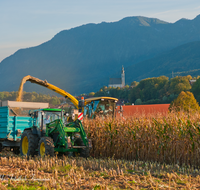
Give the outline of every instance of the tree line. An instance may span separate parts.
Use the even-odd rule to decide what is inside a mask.
[[[127,104],[133,104],[137,105],[144,104],[151,104],[170,103],[175,99],[177,98],[179,94],[183,91],[191,91],[194,95],[198,102],[200,102],[200,80],[199,76],[195,78],[191,78],[193,77],[189,75],[187,76],[177,76],[173,78],[169,79],[168,77],[164,76],[150,78],[144,79],[139,82],[133,81],[130,86],[127,85],[123,88],[117,88],[107,87],[105,86],[95,93],[93,93],[93,96],[106,96],[115,97],[119,99],[123,99],[124,103]],[[190,84],[190,80],[191,80],[196,78],[196,82],[192,85]]]
[[[24,90],[23,95],[23,101],[26,102],[44,102],[49,103],[49,104],[54,106],[59,105],[65,101],[65,98],[63,97],[58,97],[54,95],[52,96],[44,94],[33,92],[25,92]],[[0,92],[0,100],[2,101],[6,100],[15,101],[17,96],[17,93],[19,92]]]

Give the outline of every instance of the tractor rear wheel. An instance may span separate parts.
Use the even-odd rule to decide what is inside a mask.
[[[79,156],[85,158],[89,157],[89,147],[85,147],[87,148],[80,148],[79,147],[78,152],[74,152],[74,156]],[[85,146],[83,140],[81,138],[77,138],[75,141],[75,145],[80,146]]]
[[[22,134],[20,144],[20,154],[23,156],[33,156],[35,155],[38,144],[38,136],[31,133],[33,132],[29,130],[25,130]]]
[[[46,155],[54,156],[54,143],[52,138],[48,137],[42,137],[39,142],[38,148],[39,156],[44,157]]]

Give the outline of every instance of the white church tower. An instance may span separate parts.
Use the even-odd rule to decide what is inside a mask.
[[[116,88],[118,87],[121,88],[125,87],[125,73],[124,68],[122,65],[121,78],[110,78],[109,81],[109,85],[107,86]]]
[[[122,66],[121,78],[122,84],[122,89],[125,85],[125,73],[123,65]]]

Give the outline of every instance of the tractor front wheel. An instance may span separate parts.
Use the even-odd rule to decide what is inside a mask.
[[[38,144],[38,136],[31,133],[33,132],[29,130],[25,130],[22,134],[20,144],[20,154],[23,156],[33,156],[35,155]]]
[[[49,137],[42,137],[39,142],[38,150],[39,154],[39,156],[44,157],[46,155],[54,156],[54,146],[53,139]]]

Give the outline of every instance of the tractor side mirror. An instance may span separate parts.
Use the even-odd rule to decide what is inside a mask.
[[[75,114],[73,112],[72,116],[72,120],[75,120]]]

